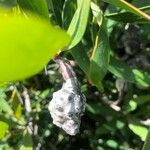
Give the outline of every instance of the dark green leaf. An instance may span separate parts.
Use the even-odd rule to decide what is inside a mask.
[[[132,100],[138,104],[136,105],[141,105],[146,103],[149,102],[150,102],[150,95],[145,95],[141,96],[136,97],[138,98],[132,99]]]
[[[51,20],[55,23],[53,24],[56,24],[60,26],[62,26],[62,15],[63,3],[65,3],[61,0],[47,0],[49,9],[51,11],[49,11],[52,18]]]
[[[87,110],[91,113],[95,115],[109,116],[113,116],[117,117],[120,116],[119,112],[116,111],[109,107],[110,106],[99,104],[101,103],[93,103],[89,102],[86,106]]]
[[[133,69],[129,67],[129,66],[122,62],[112,57],[110,60],[110,64],[109,65],[108,70],[116,76],[123,79],[128,81],[131,82],[138,84],[142,86],[143,86],[147,87],[150,86],[150,75],[148,73],[144,73],[141,71],[137,69]]]
[[[150,146],[150,128],[149,131],[148,131],[146,139],[143,147],[142,150],[149,150]]]
[[[148,23],[150,22],[146,19],[140,17],[132,13],[128,12],[122,12],[118,13],[119,12],[105,15],[107,18],[117,21],[125,23]],[[149,12],[150,10],[150,6],[146,6],[148,7],[143,7],[139,9],[146,12]]]
[[[20,145],[21,145],[19,149],[20,150],[33,150],[33,146],[32,137],[28,132],[29,131],[25,131],[22,141]]]
[[[17,0],[0,0],[0,6],[11,7],[15,6],[16,4],[17,6]]]
[[[64,29],[67,29],[68,28],[71,21],[76,10],[77,5],[76,7],[76,5],[77,1],[75,0],[66,0],[64,3],[63,7],[62,16],[62,24],[64,25],[62,25]]]
[[[133,13],[150,21],[150,16],[142,11],[131,4],[124,0],[102,0],[106,2],[114,5],[121,8]]]
[[[78,44],[78,45],[71,49],[71,53],[74,58],[80,67],[88,77],[89,74],[89,70],[90,62],[86,52],[83,45],[82,44]]]
[[[90,66],[89,77],[91,82],[100,90],[102,90],[102,86],[101,82],[105,75],[106,75],[109,62],[109,44],[107,34],[104,26],[102,25],[100,30],[96,38],[94,49],[92,53]]]
[[[32,12],[40,16],[45,18],[45,19],[49,20],[49,16],[48,9],[47,5],[46,0],[18,0],[18,3],[20,7],[24,10],[27,10]]]

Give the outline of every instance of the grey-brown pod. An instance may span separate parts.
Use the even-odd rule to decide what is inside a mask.
[[[48,106],[54,124],[61,128],[67,133],[70,135],[76,135],[79,131],[81,121],[81,117],[84,113],[85,109],[85,105],[86,99],[85,97],[80,91],[74,82],[77,79],[73,78],[70,78],[65,81],[61,89],[53,93],[53,97],[49,104],[49,108]]]

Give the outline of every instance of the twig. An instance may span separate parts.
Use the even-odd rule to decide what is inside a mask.
[[[70,62],[64,59],[59,56],[58,56],[54,58],[54,61],[59,65],[61,72],[61,73],[65,82],[66,81],[69,79],[71,82],[72,87],[78,91],[79,91],[79,86],[75,72],[74,72],[72,67],[70,63],[68,63]]]
[[[23,86],[24,92],[23,90],[24,101],[26,112],[28,113],[29,117],[28,119],[29,121],[27,125],[27,129],[30,134],[33,135],[33,121],[32,123],[33,119],[31,115],[31,111],[32,112],[30,99],[27,89],[24,87]]]

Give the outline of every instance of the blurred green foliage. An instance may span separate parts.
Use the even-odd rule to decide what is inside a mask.
[[[1,7],[5,7],[5,14],[1,12],[0,25],[1,36],[0,47],[0,81],[11,81],[4,84],[1,82],[0,93],[0,150],[30,150],[35,149],[48,150],[46,149],[59,150],[129,150],[133,149],[138,150],[148,150],[150,146],[148,128],[150,125],[150,97],[149,93],[150,89],[150,29],[149,31],[150,23],[150,3],[146,0],[129,0],[130,4],[123,0],[61,0],[20,0],[16,1],[4,0],[0,0]],[[78,78],[82,92],[86,95],[87,101],[85,114],[82,119],[80,134],[71,137],[53,124],[48,109],[48,104],[52,97],[53,92],[59,89],[62,85],[62,80],[56,64],[51,60],[60,49],[62,51],[60,55],[70,60],[74,65],[74,69]],[[69,39],[65,32],[55,28],[63,28],[72,38],[70,44],[66,45]],[[34,74],[44,67],[49,60],[49,62],[43,71],[27,79],[25,78]],[[26,21],[29,26],[28,30],[24,30],[26,27]],[[12,44],[14,52],[10,53]],[[30,35],[26,38],[26,32]],[[30,66],[35,64],[36,68]],[[10,78],[4,80],[5,76]],[[9,13],[10,17],[5,18]],[[33,14],[37,18],[33,19]],[[49,20],[53,25],[49,25]],[[23,76],[18,76],[22,72]],[[15,23],[15,32],[13,25]],[[36,33],[33,37],[34,30]],[[7,24],[10,20],[12,22]]]

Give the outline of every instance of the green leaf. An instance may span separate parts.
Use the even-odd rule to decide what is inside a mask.
[[[2,111],[10,115],[13,115],[13,110],[12,109],[6,100],[6,96],[7,97],[5,93],[6,87],[4,86],[2,87],[0,87],[0,112],[2,112]]]
[[[141,105],[146,103],[149,102],[150,102],[150,94],[146,95],[139,96],[133,100],[137,103],[137,105]]]
[[[70,38],[69,37],[65,32],[60,29],[54,27],[44,20],[38,18],[38,19],[32,16],[33,17],[27,18],[29,19],[19,16],[1,16],[0,21],[0,31],[1,35],[0,40],[0,54],[1,52],[0,59],[0,82],[20,80],[31,76],[37,73],[42,70],[49,60],[53,58],[55,54],[65,46],[68,44]]]
[[[20,144],[20,146],[19,150],[33,150],[33,144],[31,135],[26,131],[25,131],[22,141]]]
[[[108,116],[106,115],[110,116],[109,115],[111,116],[118,117],[120,116],[120,113],[119,113],[110,107],[106,105],[103,105],[99,103],[94,103],[88,102],[90,103],[86,104],[87,111],[88,111],[93,114],[96,115]]]
[[[105,29],[103,25],[102,25],[100,30],[96,38],[94,49],[92,53],[90,66],[89,75],[90,81],[100,90],[102,90],[102,84],[101,82],[105,75],[106,75],[109,62],[109,44],[107,34]]]
[[[50,14],[49,15],[53,18],[51,19],[54,23],[55,24],[56,24],[60,26],[62,26],[62,13],[63,5],[64,1],[60,0],[47,0],[48,4],[48,6]]]
[[[84,72],[88,77],[89,73],[89,69],[90,63],[89,57],[88,57],[84,47],[81,43],[71,49],[71,51],[70,51],[72,55],[78,64],[79,66]]]
[[[106,145],[114,149],[118,149],[117,148],[119,144],[118,142],[117,144],[117,141],[110,139],[106,141]]]
[[[65,0],[63,7],[62,14],[62,20],[63,28],[67,29],[68,28],[71,21],[73,17],[76,10],[76,2],[77,4],[76,0]]]
[[[5,135],[9,127],[9,126],[6,122],[0,121],[0,139],[4,138]]]
[[[67,33],[68,31],[68,33],[72,38],[72,40],[68,48],[70,49],[79,43],[83,36],[86,29],[89,13],[90,5],[90,0],[78,0],[77,2],[78,6],[77,4],[77,9],[70,24]]]
[[[143,95],[141,96],[136,97],[138,98],[130,99],[129,102],[125,105],[125,109],[127,112],[134,111],[136,108],[137,110],[137,107],[146,103],[150,102],[150,95]]]
[[[0,111],[3,111],[10,115],[13,115],[13,111],[10,106],[5,99],[2,98],[0,94]]]
[[[91,7],[93,15],[96,19],[99,26],[103,25],[102,24],[103,18],[103,14],[102,10],[97,6],[99,5],[94,4],[96,3],[91,2]]]
[[[121,22],[126,23],[149,23],[149,21],[147,19],[143,18],[140,17],[132,13],[128,12],[119,12],[121,13],[117,12],[116,13],[106,14],[105,16],[109,19],[110,19]],[[150,6],[148,6],[140,8],[140,10],[144,11],[149,12],[150,8]]]
[[[17,1],[19,5],[23,10],[27,10],[39,15],[39,16],[43,17],[48,20],[49,20],[49,14],[47,5],[46,0],[19,0]]]
[[[141,71],[137,69],[133,69],[129,67],[129,66],[122,62],[112,57],[110,60],[110,63],[108,69],[111,73],[118,77],[128,81],[131,82],[138,84],[142,86],[148,87],[149,85],[150,87],[150,76],[147,72],[147,75],[145,72],[145,74]]]
[[[11,7],[15,6],[16,4],[17,6],[17,0],[0,0],[0,6]]]
[[[148,129],[145,127],[138,125],[133,124],[129,124],[129,128],[137,135],[141,138],[142,141],[144,141],[148,132]]]
[[[100,27],[100,29],[96,37],[94,48],[92,54],[90,61],[89,78],[92,84],[93,83],[99,90],[103,90],[102,84],[101,82],[105,75],[106,75],[107,71],[107,69],[109,61],[109,45],[107,33],[105,22],[105,20],[103,18],[103,14],[99,7],[96,4],[92,3],[91,2],[91,6],[92,12],[97,21],[97,22]]]
[[[19,121],[22,117],[22,107],[20,102],[18,98],[17,92],[18,91],[14,90],[11,98],[12,102],[12,108],[14,112],[14,115]]]
[[[150,128],[149,131],[148,131],[146,139],[144,144],[142,150],[149,150],[150,146]]]
[[[142,11],[131,4],[124,0],[102,0],[104,1],[111,4],[116,5],[114,6],[119,7],[133,13],[150,21],[150,16]]]

